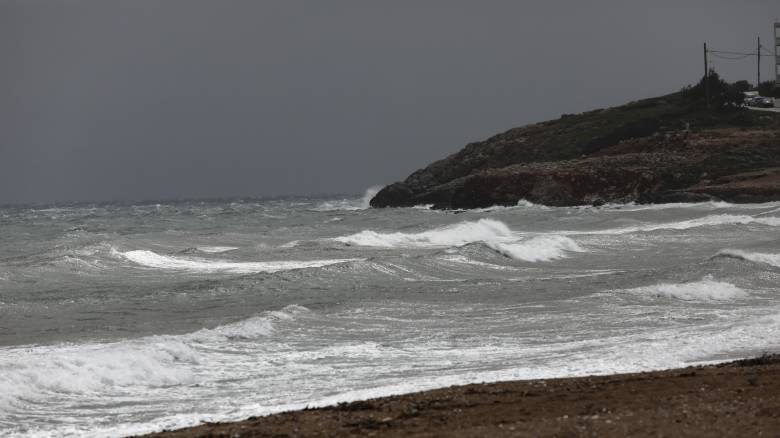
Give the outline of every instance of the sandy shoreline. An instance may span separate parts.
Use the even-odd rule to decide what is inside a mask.
[[[403,437],[537,436],[780,436],[780,354],[722,364],[652,372],[603,376],[474,384],[342,404],[337,406],[288,412],[231,423],[216,423],[147,435],[145,437],[283,437],[306,436],[320,437],[369,436]]]

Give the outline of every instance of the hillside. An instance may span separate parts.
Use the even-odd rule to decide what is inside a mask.
[[[371,207],[399,207],[433,203],[434,208],[476,208],[494,205],[515,205],[521,199],[546,205],[563,206],[617,202],[664,202],[705,200],[715,198],[736,202],[759,202],[780,199],[780,139],[780,114],[727,106],[708,109],[699,102],[688,101],[683,92],[637,101],[613,108],[596,110],[509,130],[480,142],[468,144],[460,151],[411,174],[406,180],[386,186],[371,201]]]

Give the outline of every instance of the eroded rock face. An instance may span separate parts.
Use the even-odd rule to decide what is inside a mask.
[[[404,181],[387,186],[372,199],[371,207],[404,207],[431,203],[436,208],[476,208],[497,205],[516,205],[519,200],[554,206],[565,206],[614,202],[699,202],[717,198],[735,202],[757,202],[780,199],[780,176],[765,177],[761,170],[780,166],[780,117],[743,110],[716,112],[683,109],[668,102],[668,97],[633,103],[622,107],[563,117],[559,120],[513,129],[482,142],[470,144],[457,153],[415,172]]]

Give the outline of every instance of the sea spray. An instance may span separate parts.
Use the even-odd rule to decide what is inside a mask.
[[[370,208],[370,202],[382,188],[382,186],[373,186],[366,189],[361,201],[361,205],[362,209],[366,209]]]

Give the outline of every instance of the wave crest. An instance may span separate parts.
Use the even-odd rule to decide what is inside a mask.
[[[721,214],[717,215],[709,215],[704,217],[674,222],[641,225],[621,228],[616,228],[603,230],[578,232],[576,231],[566,231],[567,234],[617,235],[634,233],[639,232],[648,232],[662,230],[684,230],[701,227],[731,225],[742,225],[757,224],[775,227],[780,225],[780,217],[755,217],[748,215],[740,215]]]
[[[122,253],[123,257],[132,262],[145,267],[202,273],[232,273],[237,274],[260,273],[269,273],[306,268],[320,267],[357,260],[359,259],[337,259],[302,261],[241,262],[235,262],[220,260],[210,260],[195,258],[185,258],[161,255],[149,250],[134,250]]]
[[[575,241],[565,236],[552,235],[550,236],[538,236],[519,243],[501,243],[485,242],[487,246],[501,254],[513,259],[531,262],[547,261],[565,258],[568,252],[585,252]]]
[[[400,232],[388,233],[383,233],[367,230],[352,235],[337,237],[332,240],[350,245],[391,248],[404,247],[436,247],[459,246],[475,242],[483,241],[488,242],[511,241],[514,237],[513,233],[509,227],[501,221],[490,219],[481,219],[474,222],[469,221],[418,233],[404,233]]]
[[[770,265],[776,267],[780,267],[780,254],[749,252],[741,250],[731,249],[726,249],[718,252],[715,256],[734,258],[752,262]]]
[[[740,298],[744,298],[748,295],[746,291],[730,283],[717,281],[711,275],[707,275],[700,281],[684,283],[663,283],[626,290],[626,292],[632,293],[640,295],[677,299],[685,301],[728,301]]]
[[[154,388],[194,383],[195,377],[191,370],[191,366],[200,362],[200,354],[181,341],[162,337],[151,337],[142,342],[43,347],[33,349],[17,348],[5,350],[0,365],[0,407],[8,410],[23,409],[26,402],[44,402],[53,397],[100,392],[122,392],[124,388],[139,386]]]

